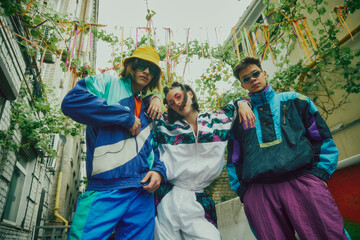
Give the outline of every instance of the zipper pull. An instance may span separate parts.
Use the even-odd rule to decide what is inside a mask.
[[[286,106],[284,103],[283,108],[283,123],[286,124],[286,117],[285,116]]]

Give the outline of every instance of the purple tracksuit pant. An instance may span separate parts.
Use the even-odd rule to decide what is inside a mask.
[[[320,239],[329,240],[333,239],[340,240],[342,239],[347,240],[344,230],[344,225],[342,217],[332,196],[324,182],[316,176],[310,174],[306,174],[298,178],[286,182],[271,184],[250,184],[244,196],[244,209],[250,225],[258,239],[281,240],[295,240],[295,230],[301,239],[317,240]]]

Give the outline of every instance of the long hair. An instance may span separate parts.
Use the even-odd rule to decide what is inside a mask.
[[[182,84],[178,82],[174,82],[170,87],[164,87],[163,91],[165,96],[163,102],[163,103],[167,105],[168,104],[166,98],[167,95],[169,91],[175,88],[180,88],[182,92],[183,90],[184,96],[183,102],[181,106],[182,107],[184,107],[186,104],[188,99],[187,96],[187,92],[189,91],[193,94],[192,105],[193,110],[199,112],[199,106],[196,95],[192,88],[188,85],[186,84]],[[175,121],[184,119],[185,118],[181,115],[175,112],[172,108],[168,106],[168,119],[171,124],[173,124]]]
[[[135,78],[135,73],[137,69],[138,62],[138,58],[132,58],[134,59],[129,59],[129,60],[125,62],[124,68],[120,74],[124,79],[129,78],[130,78],[132,82]],[[144,95],[148,92],[146,91],[151,91],[155,89],[155,88],[161,91],[161,83],[160,79],[161,73],[161,69],[159,69],[153,77],[152,75],[152,79],[150,83],[142,89],[141,94]]]

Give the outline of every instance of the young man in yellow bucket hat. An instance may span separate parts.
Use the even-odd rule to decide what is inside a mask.
[[[153,146],[151,124],[145,113],[145,105],[140,97],[148,91],[160,87],[161,70],[159,66],[159,56],[154,48],[146,46],[137,48],[131,56],[125,59],[124,66],[120,78],[107,74],[89,76],[77,82],[76,86],[66,95],[62,103],[62,112],[74,120],[87,126],[86,134],[87,152],[86,166],[88,183],[86,192],[79,197],[68,239],[108,239],[115,229],[115,239],[154,239],[154,199],[152,194],[166,177],[165,165],[160,161],[158,150]],[[150,111],[150,116],[156,116],[159,109],[155,105]]]

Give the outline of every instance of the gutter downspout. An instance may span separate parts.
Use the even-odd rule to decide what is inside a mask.
[[[61,221],[65,223],[65,227],[66,226],[68,225],[68,221],[60,215],[58,211],[59,211],[60,208],[59,205],[60,196],[62,179],[62,168],[63,158],[64,146],[66,142],[66,137],[62,135],[60,135],[61,143],[61,150],[60,155],[61,153],[60,160],[59,173],[58,178],[56,195],[54,211],[54,216],[58,218]],[[66,227],[65,232],[67,232],[67,228]]]

